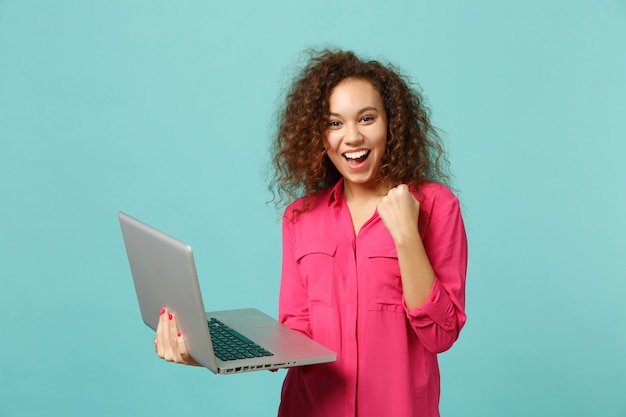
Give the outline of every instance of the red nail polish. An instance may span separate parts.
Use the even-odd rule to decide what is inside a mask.
[[[181,331],[178,331],[177,334],[178,337],[181,337],[182,334]]]
[[[173,319],[173,315],[170,313],[168,316],[169,320],[172,320]]]
[[[162,308],[160,311],[160,315],[163,315],[165,312],[165,308]]]

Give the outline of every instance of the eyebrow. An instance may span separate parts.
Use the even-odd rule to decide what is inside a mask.
[[[374,111],[379,112],[378,108],[377,108],[373,106],[368,106],[361,109],[357,112],[357,114],[361,114],[368,111]],[[333,112],[329,113],[329,116],[342,116],[338,113],[331,113]]]

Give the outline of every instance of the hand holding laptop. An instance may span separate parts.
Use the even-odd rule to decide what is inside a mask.
[[[200,364],[215,373],[226,374],[317,364],[336,360],[336,354],[320,344],[280,323],[271,317],[254,308],[243,308],[209,312],[205,312],[191,247],[140,221],[120,212],[119,218],[143,321],[152,329],[156,330],[155,349],[161,358],[171,362],[193,365]]]
[[[171,313],[164,307],[160,313],[159,322],[154,340],[155,350],[159,357],[167,361],[193,366],[202,366],[189,355],[187,346],[182,333],[178,330],[175,315]],[[267,369],[271,372],[277,372],[277,369]]]
[[[183,336],[178,327],[174,313],[169,312],[166,308],[162,308],[154,341],[155,346],[155,350],[160,357],[167,361],[188,365],[197,366],[202,366],[190,356]]]

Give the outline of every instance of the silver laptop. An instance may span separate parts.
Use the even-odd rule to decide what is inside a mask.
[[[143,320],[151,329],[156,330],[161,308],[165,307],[174,312],[180,329],[183,333],[191,356],[198,362],[215,373],[229,374],[266,369],[273,369],[336,361],[337,354],[300,333],[292,330],[257,309],[241,309],[211,312],[205,312],[191,247],[120,211],[119,219]]]

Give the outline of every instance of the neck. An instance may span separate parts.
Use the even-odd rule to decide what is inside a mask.
[[[385,196],[389,189],[384,183],[368,184],[357,184],[344,182],[343,187],[343,192],[347,201],[359,201],[375,199],[379,199]]]

